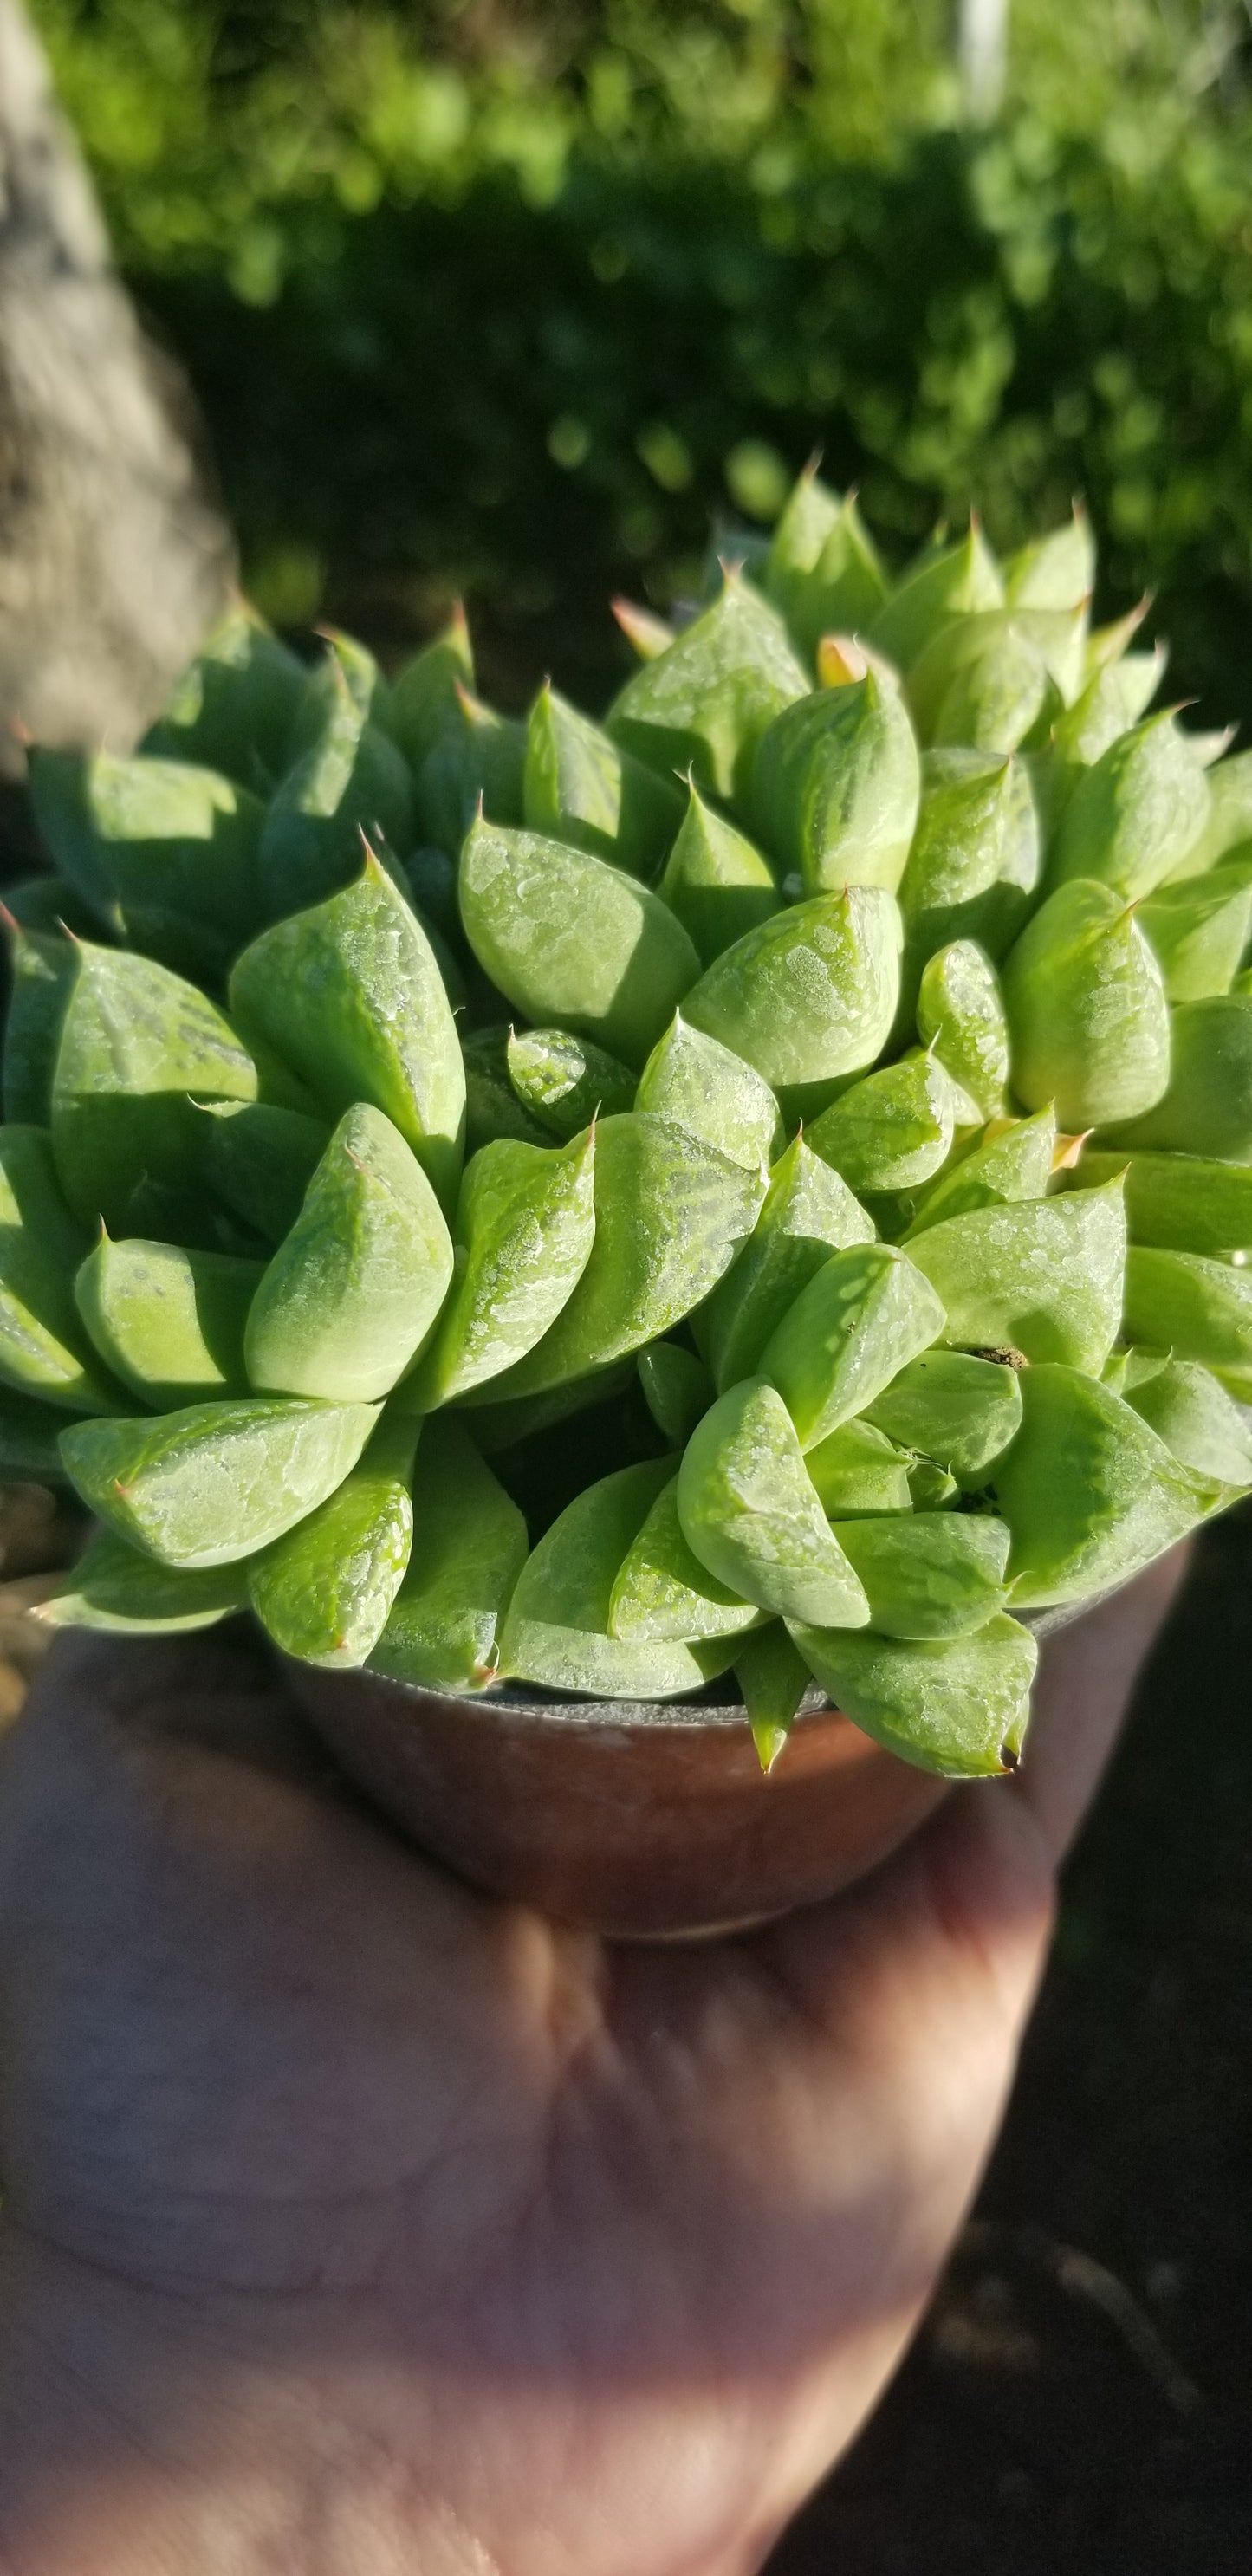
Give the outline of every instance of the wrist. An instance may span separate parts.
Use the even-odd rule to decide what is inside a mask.
[[[292,2318],[275,2319],[272,2339],[231,2297],[158,2293],[38,2247],[8,2229],[0,2230],[0,2568],[5,2576],[219,2576],[273,2576],[276,2569],[344,2576],[364,2565],[383,2571],[420,2565],[423,2576],[480,2576],[482,2557],[452,2514],[421,2492],[419,2470],[408,2462],[400,2478],[375,2440],[356,2437],[349,2412],[330,2409],[317,2366],[293,2358]]]

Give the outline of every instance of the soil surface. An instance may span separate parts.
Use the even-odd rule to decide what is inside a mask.
[[[1188,1589],[1147,1673],[1114,1769],[1067,1875],[1059,1936],[1004,2131],[974,2216],[920,2338],[873,2423],[772,2555],[767,2576],[1249,2576],[1252,2569],[1252,1506],[1206,1532]]]

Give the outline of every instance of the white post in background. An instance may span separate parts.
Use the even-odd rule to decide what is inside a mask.
[[[965,114],[971,121],[984,122],[994,117],[1002,104],[1007,77],[1009,0],[958,0],[957,46]]]
[[[84,165],[54,102],[48,72],[21,0],[0,0],[0,789],[25,766],[9,724],[19,718],[46,743],[130,749],[220,610],[235,562],[231,539],[201,485],[184,427],[189,401],[171,363],[148,346],[113,267]]]

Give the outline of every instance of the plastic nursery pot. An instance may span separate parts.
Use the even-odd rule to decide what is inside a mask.
[[[769,1775],[762,1773],[744,1710],[736,1704],[545,1699],[513,1686],[466,1698],[424,1690],[360,1670],[333,1671],[283,1658],[292,1690],[341,1769],[409,1839],[475,1887],[619,1940],[693,1938],[754,1926],[846,1891],[893,1854],[934,1813],[954,1783],[899,1759],[830,1707],[815,1686],[798,1712],[782,1755]],[[1027,1616],[1041,1640],[1098,1605],[1096,1599]],[[979,1794],[996,1795],[998,1782],[973,1783]]]
[[[360,1671],[334,1671],[288,1662],[289,1683],[341,1768],[414,1842],[480,1889],[617,1938],[689,1937],[755,1924],[843,1891],[889,1856],[937,1807],[951,1784],[896,1758],[812,1693],[772,1774],[763,1775],[742,1707],[732,1705],[543,1700],[509,1688],[466,1699],[431,1692]]]

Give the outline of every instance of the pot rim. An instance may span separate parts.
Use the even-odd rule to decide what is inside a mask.
[[[745,1727],[750,1721],[743,1703],[670,1699],[653,1701],[527,1695],[527,1686],[505,1682],[478,1692],[446,1690],[427,1684],[405,1681],[366,1665],[355,1667],[300,1665],[303,1671],[322,1671],[341,1679],[361,1679],[391,1692],[486,1714],[494,1712],[533,1724],[567,1728],[572,1724],[607,1731],[672,1728],[695,1732]],[[1041,1640],[1072,1624],[1125,1587],[1121,1581],[1074,1603],[1059,1604],[1022,1614],[1021,1623]],[[844,1714],[817,1683],[811,1683],[792,1722],[792,1732],[819,1717]]]

